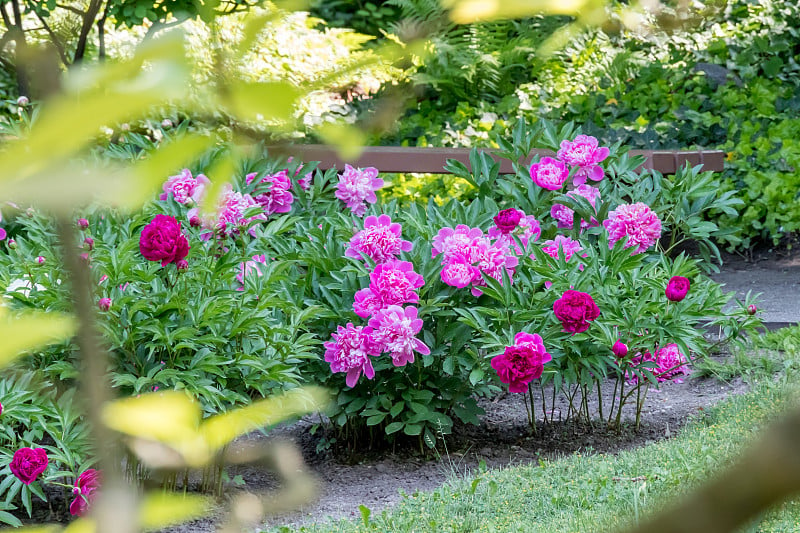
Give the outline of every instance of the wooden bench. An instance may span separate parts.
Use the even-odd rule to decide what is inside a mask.
[[[345,161],[339,158],[335,149],[324,145],[292,145],[276,147],[277,151],[295,156],[304,161],[320,161],[319,168],[324,169],[334,168],[343,169],[346,162],[355,167],[374,167],[384,173],[447,173],[444,166],[447,159],[456,159],[469,166],[469,148],[428,148],[406,147],[365,147],[359,158]],[[629,150],[629,155],[645,155],[645,162],[643,168],[655,170],[663,174],[673,174],[687,162],[694,166],[699,164],[703,166],[703,170],[718,172],[723,171],[725,152],[721,151],[697,150],[693,151],[657,150]],[[504,159],[501,163],[500,174],[514,174],[511,162]],[[534,150],[531,156],[555,156],[554,152],[547,150]],[[495,149],[485,148],[491,153]],[[525,163],[530,164],[530,157]]]

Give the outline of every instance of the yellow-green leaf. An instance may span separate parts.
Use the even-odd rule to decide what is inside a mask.
[[[475,22],[507,18],[520,18],[540,14],[579,15],[603,2],[599,0],[517,0],[513,1],[507,0],[449,0],[443,4],[452,7],[450,18],[458,24],[466,24]]]
[[[73,336],[76,330],[77,324],[73,317],[54,313],[30,312],[14,317],[0,317],[0,367],[5,366],[23,353],[53,343],[66,341]]]
[[[139,516],[141,527],[146,530],[154,530],[181,523],[208,515],[212,510],[213,501],[211,498],[197,495],[187,495],[174,493],[154,492],[145,496],[140,507]]]
[[[228,90],[230,112],[240,119],[250,121],[267,121],[271,122],[278,121],[284,123],[290,121],[293,114],[295,105],[301,93],[299,89],[287,82],[252,82],[238,81],[231,84]]]

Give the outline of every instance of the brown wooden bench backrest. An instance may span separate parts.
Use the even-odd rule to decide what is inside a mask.
[[[456,159],[469,166],[469,148],[365,147],[359,159],[345,161],[339,158],[335,149],[324,145],[295,145],[278,147],[278,151],[297,157],[304,161],[321,161],[320,168],[324,169],[335,168],[342,170],[346,163],[359,168],[376,167],[380,172],[391,173],[446,173],[444,166],[447,159]],[[719,172],[723,170],[725,153],[721,151],[707,151],[629,150],[629,155],[644,155],[646,159],[643,168],[656,170],[664,174],[673,174],[688,161],[692,166],[703,164],[703,170]],[[505,174],[515,173],[510,161],[504,159],[501,164],[500,173]],[[547,150],[536,150],[530,155],[554,156],[554,152]],[[492,153],[492,149],[484,149]],[[525,163],[530,163],[530,157]]]

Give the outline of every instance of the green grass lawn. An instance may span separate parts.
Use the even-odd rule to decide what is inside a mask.
[[[614,531],[661,507],[703,481],[722,468],[758,435],[765,424],[778,416],[791,403],[797,401],[798,353],[791,351],[771,358],[776,365],[750,365],[744,368],[753,387],[750,393],[727,400],[690,422],[675,438],[614,455],[596,454],[587,455],[575,454],[563,459],[542,462],[538,465],[483,471],[465,479],[455,479],[433,492],[411,494],[393,509],[355,522],[343,521],[301,528],[307,532],[358,531],[414,532],[429,531],[464,532],[524,531],[544,533]],[[800,497],[768,513],[742,532],[800,532]],[[785,347],[787,332],[767,340],[769,345]],[[731,364],[739,366],[745,360],[739,356]],[[774,366],[782,368],[778,374],[768,373]]]

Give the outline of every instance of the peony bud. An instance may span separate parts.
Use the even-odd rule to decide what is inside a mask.
[[[11,249],[15,249],[17,248],[17,244],[15,240],[13,239],[9,239],[7,243],[8,248]]]
[[[522,216],[522,213],[516,209],[510,208],[499,212],[493,219],[497,227],[505,234],[512,232],[516,228],[520,221]]]
[[[89,223],[87,219],[85,218],[79,218],[77,222],[77,226],[82,230],[84,230],[88,228],[89,227]]]
[[[18,98],[16,104],[17,102],[17,105],[22,107],[26,106],[30,103],[29,98],[23,95]]]
[[[191,227],[200,227],[201,223],[200,217],[196,216],[192,216],[189,222]]]
[[[189,267],[188,262],[184,259],[180,259],[176,264],[177,270],[180,272],[184,272],[188,271]]]
[[[162,128],[167,129],[171,128],[173,125],[172,121],[169,119],[163,119],[161,124]]]
[[[0,415],[2,415],[3,409],[2,403],[0,403]]]
[[[93,250],[94,246],[94,240],[90,237],[86,237],[84,240],[84,242],[90,251]]]
[[[757,308],[755,305],[751,304],[747,307],[747,313],[750,315],[754,315],[756,314],[758,309]]]
[[[130,131],[130,126],[128,123],[124,123],[120,125],[120,130],[124,132],[126,132]]]
[[[690,288],[690,282],[687,278],[679,276],[673,276],[669,281],[665,290],[665,294],[668,300],[675,302],[680,302],[685,298]]]
[[[620,341],[622,340],[617,340],[613,346],[612,351],[616,357],[620,358],[625,357],[628,353],[628,346]]]
[[[112,305],[112,300],[109,298],[101,298],[98,302],[98,306],[101,311],[109,311]]]
[[[45,257],[41,256],[39,256],[36,258],[36,262],[41,265],[45,263],[46,261]]]

